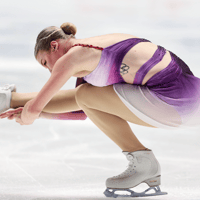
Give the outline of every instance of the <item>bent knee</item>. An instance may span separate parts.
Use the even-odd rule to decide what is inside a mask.
[[[87,83],[85,83],[77,87],[77,90],[75,94],[75,98],[77,103],[80,104],[82,103],[85,98],[87,94],[88,89],[91,85]]]

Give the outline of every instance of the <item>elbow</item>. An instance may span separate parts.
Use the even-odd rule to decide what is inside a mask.
[[[74,120],[86,120],[87,119],[87,115],[81,110],[79,111],[75,111],[71,113],[73,117]]]
[[[81,116],[81,119],[79,120],[86,120],[87,118],[87,116],[84,112]]]

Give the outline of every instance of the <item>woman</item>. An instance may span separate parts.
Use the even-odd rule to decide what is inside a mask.
[[[160,46],[158,46],[145,39],[141,39],[129,34],[112,34],[83,39],[77,39],[73,36],[76,34],[76,27],[70,23],[64,23],[61,28],[53,27],[49,27],[40,32],[37,39],[35,49],[35,56],[38,62],[51,72],[51,76],[39,93],[22,94],[16,93],[13,85],[9,86],[1,91],[4,98],[7,93],[7,99],[3,100],[7,106],[2,107],[0,111],[4,111],[10,107],[16,109],[0,115],[1,119],[7,117],[15,120],[22,125],[28,125],[33,123],[35,119],[42,117],[58,119],[84,119],[88,117],[111,139],[120,147],[127,158],[130,161],[128,169],[120,175],[107,179],[106,184],[107,188],[127,189],[134,187],[143,182],[147,183],[151,187],[160,185],[160,166],[152,151],[143,146],[133,133],[126,121],[140,125],[149,127],[174,128],[191,125],[190,123],[199,113],[198,111],[200,95],[199,85],[200,81],[192,73],[186,64],[174,54]],[[68,91],[58,91],[68,80],[71,76],[78,77],[76,88]],[[107,191],[106,195],[114,196],[114,192],[110,193]],[[140,195],[145,196],[144,192]],[[162,194],[157,191],[156,194]]]

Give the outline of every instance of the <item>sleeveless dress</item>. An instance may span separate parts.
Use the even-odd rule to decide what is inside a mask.
[[[112,85],[116,93],[125,105],[138,117],[145,122],[153,126],[163,128],[172,128],[194,126],[199,125],[200,109],[200,79],[194,76],[187,65],[178,57],[174,53],[170,52],[171,57],[171,61],[167,67],[154,75],[147,81],[145,85],[142,85],[142,81],[149,70],[162,60],[166,52],[166,51],[163,47],[159,46],[152,57],[140,67],[135,76],[133,84],[129,84],[124,81],[120,73],[120,69],[125,71],[126,64],[122,62],[125,55],[131,48],[141,42],[151,42],[147,40],[139,38],[130,38],[105,48],[95,47],[91,45],[77,44],[73,45],[99,49],[102,53],[98,66],[88,75],[82,78],[77,78],[77,86],[82,83],[86,83],[86,82],[98,87],[102,87]]]

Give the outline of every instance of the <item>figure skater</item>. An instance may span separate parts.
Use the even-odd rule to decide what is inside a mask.
[[[1,118],[15,119],[18,124],[25,125],[31,125],[37,118],[85,120],[88,116],[92,122],[120,147],[129,161],[129,165],[127,169],[119,175],[107,179],[106,183],[107,189],[104,195],[109,196],[116,197],[115,191],[125,189],[131,192],[130,196],[142,196],[166,194],[161,192],[159,187],[161,176],[160,166],[152,151],[143,145],[136,137],[129,126],[128,122],[144,126],[156,128],[178,128],[192,125],[191,122],[195,123],[196,116],[199,114],[198,109],[200,101],[200,80],[194,76],[187,65],[178,57],[173,53],[160,46],[152,43],[148,40],[139,38],[135,36],[127,34],[111,34],[82,39],[75,39],[76,27],[70,23],[65,23],[59,28],[53,26],[45,29],[40,32],[37,38],[35,48],[35,57],[40,64],[51,72],[51,76],[39,93],[28,93],[24,94],[16,92],[15,85],[11,85],[1,88],[0,95],[0,106]],[[152,194],[142,193],[135,193],[130,189],[141,183],[146,183],[156,191]],[[72,76],[77,78],[77,84],[75,89],[61,91],[60,89]],[[14,108],[4,113],[2,113],[10,108]]]

